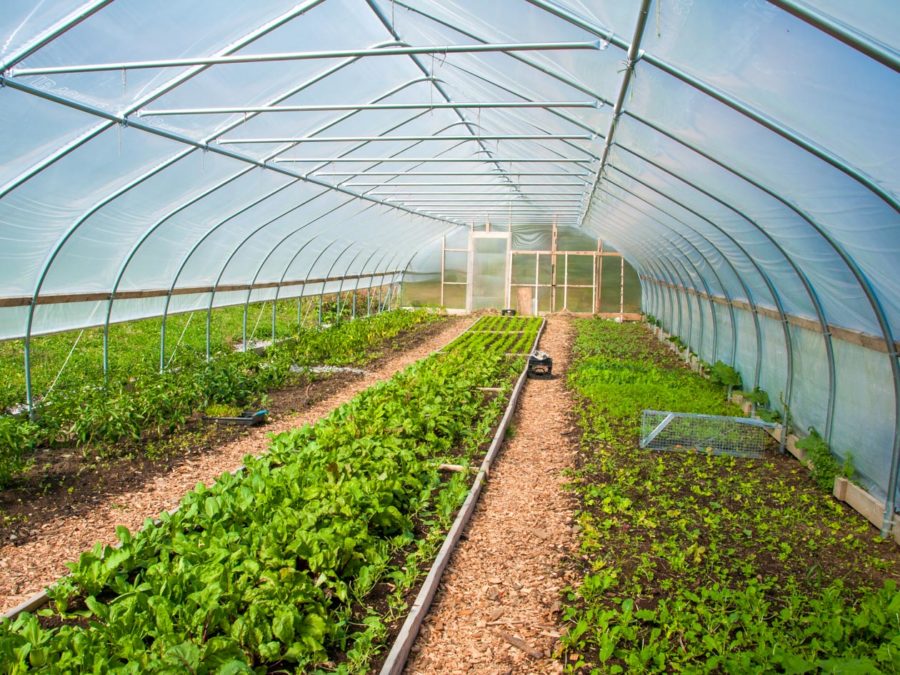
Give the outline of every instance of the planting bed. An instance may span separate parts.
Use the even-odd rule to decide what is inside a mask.
[[[200,486],[185,498],[178,512],[134,535],[120,530],[121,548],[99,547],[81,557],[72,574],[53,590],[54,608],[40,618],[26,614],[0,628],[0,659],[20,667],[104,670],[126,664],[138,670],[154,669],[247,671],[251,667],[365,670],[386,640],[389,622],[402,614],[408,596],[467,490],[470,476],[463,471],[447,478],[437,469],[441,463],[476,463],[506,398],[484,387],[508,390],[524,359],[510,359],[497,350],[455,348],[424,361],[365,392],[317,424],[276,436],[268,455],[247,459],[246,469],[236,476],[224,475],[211,488]]]
[[[52,394],[40,399],[32,421],[23,416],[0,415],[0,488],[7,484],[31,464],[35,448],[86,447],[88,455],[103,457],[134,453],[148,447],[153,455],[159,440],[205,415],[232,416],[243,408],[266,405],[268,391],[293,385],[308,385],[316,376],[305,369],[315,365],[356,365],[376,358],[386,342],[399,334],[437,319],[438,314],[398,311],[352,321],[339,322],[327,329],[303,329],[260,354],[224,352],[208,363],[202,352],[185,348],[178,368],[161,373],[141,367],[116,373],[104,384],[101,374],[93,380],[74,373],[58,383]],[[19,363],[0,358],[0,375],[18,369]],[[139,354],[146,346],[138,339],[127,351]]]
[[[660,453],[637,449],[642,408],[733,415],[737,409],[724,401],[724,390],[687,370],[671,351],[660,346],[642,325],[579,320],[575,364],[569,381],[577,396],[583,437],[580,464],[571,485],[580,502],[580,556],[572,561],[584,578],[567,592],[564,660],[572,672],[690,671],[695,672],[900,672],[900,556],[893,542],[881,540],[875,530],[817,486],[804,466],[772,451],[759,460],[691,453]]]
[[[145,519],[176,506],[179,499],[199,482],[209,483],[222,472],[239,468],[245,455],[263,453],[270,443],[269,435],[319,420],[364,389],[386,379],[449,342],[463,330],[468,320],[449,319],[420,326],[391,340],[391,349],[382,348],[383,355],[367,365],[366,375],[339,374],[316,380],[309,386],[291,387],[271,393],[267,406],[273,411],[266,426],[256,429],[238,429],[197,422],[195,432],[188,428],[166,440],[164,456],[111,458],[93,463],[79,451],[48,450],[46,454],[56,464],[64,453],[68,474],[62,469],[0,492],[5,512],[4,534],[0,541],[0,609],[10,609],[65,573],[65,564],[98,540],[108,543],[115,541],[114,526],[121,523],[136,529]]]
[[[447,349],[487,349],[501,353],[513,355],[520,355],[529,353],[536,337],[540,323],[529,317],[483,316],[466,332],[449,345]]]

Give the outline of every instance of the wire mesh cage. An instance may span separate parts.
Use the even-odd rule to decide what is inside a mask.
[[[649,410],[643,410],[640,447],[653,450],[702,452],[712,454],[724,454],[740,457],[761,457],[770,439],[767,429],[775,429],[778,425],[751,418],[722,416]]]

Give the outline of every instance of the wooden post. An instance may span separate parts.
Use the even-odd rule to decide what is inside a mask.
[[[557,258],[557,226],[555,220],[552,226],[551,243],[551,266],[550,289],[551,293],[550,304],[550,312],[553,313],[556,311],[556,280]]]
[[[620,308],[619,312],[621,317],[624,313],[624,257],[620,255]]]
[[[598,256],[597,295],[597,303],[598,313],[602,311],[602,284],[603,264],[604,260],[602,240],[598,240]]]
[[[445,304],[445,293],[444,289],[445,285],[445,266],[446,244],[446,235],[443,235],[441,241],[441,250],[440,273],[440,300],[439,304],[442,308]]]

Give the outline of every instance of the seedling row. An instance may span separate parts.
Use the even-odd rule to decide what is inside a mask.
[[[531,350],[536,336],[541,324],[542,319],[535,317],[520,317],[486,316],[480,318],[472,327],[449,345],[446,349],[487,349],[508,354],[528,354]]]

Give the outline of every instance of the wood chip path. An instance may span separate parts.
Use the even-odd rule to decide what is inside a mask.
[[[567,317],[552,317],[548,323],[539,346],[553,357],[553,380],[529,380],[523,390],[512,430],[491,473],[474,515],[445,572],[438,594],[413,649],[405,672],[409,675],[460,673],[494,674],[563,672],[561,664],[552,658],[561,631],[558,620],[560,590],[573,581],[563,573],[563,560],[578,546],[572,520],[574,503],[562,487],[566,480],[562,473],[574,463],[578,439],[571,398],[563,382],[573,338],[573,326]]]
[[[22,602],[67,573],[65,563],[77,559],[81,552],[89,549],[98,541],[111,544],[116,541],[114,532],[117,525],[124,525],[133,530],[139,529],[144,521],[176,506],[183,495],[195,487],[198,482],[210,484],[223,472],[235,470],[241,466],[246,455],[264,453],[270,442],[269,435],[317,421],[365,389],[380,381],[388,379],[401,370],[449,343],[469,326],[475,319],[450,319],[445,328],[426,341],[409,350],[387,359],[377,368],[349,383],[347,387],[306,410],[284,417],[220,447],[218,451],[192,458],[180,464],[167,474],[147,483],[138,491],[117,495],[98,502],[91,512],[75,517],[62,517],[44,524],[41,532],[28,542],[18,546],[7,541],[0,544],[0,611],[6,611]]]

